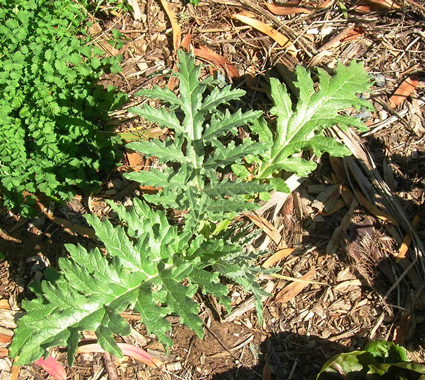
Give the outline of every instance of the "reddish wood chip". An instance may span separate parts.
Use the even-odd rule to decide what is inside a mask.
[[[0,309],[6,309],[10,310],[10,306],[8,300],[4,299],[0,299]]]
[[[0,343],[6,344],[10,344],[12,340],[12,337],[8,335],[2,334],[0,334]]]

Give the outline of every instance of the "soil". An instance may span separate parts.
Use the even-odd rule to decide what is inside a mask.
[[[277,258],[272,266],[280,268],[281,279],[264,276],[262,282],[272,295],[264,301],[264,323],[260,327],[249,296],[236,286],[231,287],[235,313],[227,315],[210,307],[213,301],[197,294],[205,327],[205,339],[200,339],[173,317],[173,346],[168,354],[131,314],[128,318],[134,332],[128,337],[117,337],[118,341],[138,345],[164,362],[164,369],[153,369],[130,358],[116,359],[100,353],[78,354],[74,366],[66,369],[68,379],[294,379],[314,379],[325,362],[335,354],[361,349],[371,339],[383,339],[405,345],[412,360],[424,362],[425,333],[424,251],[425,225],[425,143],[424,104],[425,8],[420,1],[369,0],[364,2],[303,0],[286,6],[287,15],[274,15],[263,2],[246,0],[226,1],[214,0],[202,1],[196,6],[177,1],[135,2],[140,10],[140,20],[134,20],[137,13],[102,5],[92,19],[91,33],[95,42],[109,54],[123,54],[123,72],[118,75],[105,75],[103,84],[113,84],[130,96],[130,102],[123,110],[113,113],[111,122],[118,131],[153,137],[161,134],[155,126],[147,126],[128,112],[128,108],[141,102],[134,94],[142,88],[170,85],[168,74],[174,67],[178,40],[197,49],[199,59],[207,65],[209,73],[246,90],[245,103],[266,110],[270,108],[268,80],[272,75],[284,81],[290,78],[296,64],[332,70],[338,61],[345,64],[354,59],[361,61],[375,79],[370,98],[375,110],[361,115],[371,131],[362,134],[334,132],[353,150],[353,156],[345,159],[322,157],[317,170],[288,196],[257,215],[254,221],[264,232],[255,246],[271,253],[258,260],[262,266],[269,257]],[[58,258],[66,256],[65,244],[99,245],[97,241],[87,237],[83,214],[89,212],[104,216],[110,214],[104,199],[124,201],[144,191],[121,177],[125,170],[150,164],[127,152],[124,156],[121,167],[110,175],[96,194],[77,198],[65,205],[43,201],[50,211],[33,219],[22,218],[4,209],[0,210],[0,251],[5,257],[0,263],[0,379],[47,379],[48,375],[38,366],[12,367],[7,351],[17,318],[22,314],[21,300],[31,297],[30,282],[42,280],[45,267],[57,267]],[[287,37],[296,50],[280,45],[261,31],[241,22],[231,15],[247,11],[253,19],[265,22]],[[124,47],[117,49],[110,45],[113,30],[119,30],[125,38]],[[58,349],[53,352],[58,361],[66,363],[65,350]],[[393,96],[403,83],[410,89],[396,100]],[[86,341],[95,338],[87,333]],[[305,10],[296,13],[295,6]],[[170,22],[171,11],[176,19]]]

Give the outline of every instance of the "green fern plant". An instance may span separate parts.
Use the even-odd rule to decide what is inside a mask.
[[[195,223],[199,223],[207,219],[214,220],[255,208],[256,204],[246,201],[244,196],[266,191],[268,186],[257,181],[247,183],[237,178],[230,180],[226,174],[231,164],[241,162],[248,155],[255,155],[266,151],[267,145],[246,138],[237,145],[234,137],[237,133],[237,128],[254,122],[262,115],[261,111],[251,111],[243,112],[239,109],[234,113],[230,113],[228,109],[221,110],[220,106],[225,105],[230,101],[240,99],[246,92],[242,90],[233,89],[229,86],[222,88],[216,87],[207,95],[208,85],[212,85],[212,77],[200,82],[200,66],[196,66],[193,55],[178,51],[179,62],[177,76],[179,80],[179,97],[169,90],[157,87],[141,91],[136,94],[162,100],[167,107],[156,109],[148,105],[141,107],[132,107],[129,111],[174,132],[173,139],[162,141],[156,139],[131,143],[126,146],[147,156],[155,156],[165,168],[129,173],[124,176],[141,184],[164,188],[158,194],[144,196],[149,202],[169,208],[187,211],[187,217]],[[226,142],[230,136],[233,141]]]
[[[333,76],[321,69],[317,69],[318,75],[318,90],[316,91],[311,75],[304,67],[298,66],[296,70],[297,80],[294,84],[296,89],[297,103],[293,103],[285,85],[274,78],[270,78],[271,86],[271,96],[274,101],[274,106],[270,112],[276,119],[275,125],[268,124],[264,118],[260,118],[252,124],[251,131],[259,137],[259,141],[269,145],[270,149],[258,155],[248,156],[247,163],[254,164],[254,170],[249,172],[243,164],[233,164],[232,169],[241,177],[254,177],[259,180],[268,181],[278,190],[289,193],[289,189],[279,174],[281,172],[292,172],[301,177],[306,177],[317,167],[316,163],[305,159],[296,154],[311,149],[318,157],[325,152],[337,157],[346,156],[352,154],[348,148],[334,139],[323,134],[326,129],[336,125],[342,128],[355,127],[360,131],[368,130],[360,119],[341,113],[345,110],[353,107],[357,109],[373,109],[372,104],[358,96],[368,91],[371,85],[371,78],[361,63],[353,61],[347,66],[338,63]]]
[[[101,57],[105,54],[101,49],[90,44],[90,36],[85,35],[87,12],[79,3],[71,0],[58,1],[30,0],[0,0],[0,89],[2,96],[0,100],[0,196],[5,207],[25,214],[31,212],[31,203],[36,201],[28,195],[24,202],[24,194],[43,193],[50,197],[67,200],[77,192],[91,193],[100,182],[104,173],[110,171],[117,162],[115,143],[102,128],[109,112],[121,106],[127,97],[124,93],[120,94],[111,87],[107,89],[97,84],[100,77],[105,71],[119,72],[119,58]]]

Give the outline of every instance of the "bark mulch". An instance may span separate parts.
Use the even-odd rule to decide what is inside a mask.
[[[323,364],[333,355],[362,348],[370,339],[383,339],[403,344],[413,360],[424,362],[425,332],[424,252],[422,242],[425,237],[425,143],[424,104],[425,8],[420,1],[369,0],[365,1],[308,0],[289,3],[266,3],[248,0],[203,0],[196,6],[177,1],[172,2],[148,0],[144,2],[130,1],[135,13],[108,7],[106,1],[93,18],[90,30],[96,44],[112,55],[123,54],[123,73],[103,77],[104,84],[113,84],[130,95],[130,104],[114,114],[112,121],[118,132],[137,137],[158,137],[163,133],[154,126],[147,126],[127,112],[128,107],[143,102],[133,93],[156,84],[166,86],[175,63],[175,50],[181,44],[192,47],[198,57],[216,77],[245,89],[248,95],[242,101],[264,110],[270,106],[268,80],[272,76],[285,80],[290,79],[296,65],[333,69],[337,62],[362,61],[375,80],[369,97],[376,110],[361,115],[371,130],[361,135],[334,130],[333,135],[352,149],[353,157],[341,159],[322,157],[314,175],[293,185],[291,194],[276,193],[258,212],[248,217],[264,231],[255,247],[271,252],[258,265],[279,267],[279,278],[263,276],[261,281],[272,296],[264,301],[264,324],[259,327],[251,298],[237,287],[232,287],[233,313],[226,315],[210,306],[215,302],[198,296],[206,333],[203,341],[172,317],[174,346],[168,354],[153,336],[147,334],[136,315],[127,315],[133,333],[128,337],[117,337],[120,341],[138,345],[164,362],[164,370],[152,369],[129,358],[119,359],[102,354],[78,354],[74,368],[66,368],[69,379],[294,379],[314,379]],[[45,267],[56,266],[58,258],[65,255],[64,243],[95,245],[95,241],[82,236],[86,232],[81,215],[90,211],[106,217],[109,213],[105,199],[127,202],[144,190],[125,180],[120,174],[131,167],[155,164],[126,152],[121,169],[111,174],[100,191],[90,197],[77,198],[66,206],[54,205],[53,213],[30,220],[18,217],[5,210],[0,213],[0,251],[8,260],[0,260],[0,379],[47,379],[48,375],[38,366],[13,367],[7,351],[18,318],[22,313],[20,301],[31,294],[27,284],[41,278]],[[113,29],[122,32],[124,44],[119,50],[110,44]],[[66,362],[64,350],[58,349],[53,353],[62,363]],[[87,332],[86,340],[95,338]]]

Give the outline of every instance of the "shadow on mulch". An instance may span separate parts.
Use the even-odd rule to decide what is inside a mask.
[[[16,295],[18,304],[24,298],[31,298],[35,295],[28,289],[28,285],[33,279],[40,280],[45,269],[50,266],[57,268],[58,259],[67,255],[65,244],[81,245],[86,246],[93,243],[89,239],[79,236],[74,236],[64,231],[63,228],[51,222],[41,215],[33,219],[27,220],[21,226],[10,233],[8,232],[15,223],[6,213],[0,213],[0,227],[11,237],[17,241],[4,240],[0,239],[0,253],[4,254],[5,260],[0,263],[0,298],[9,298],[11,294]]]
[[[296,380],[311,380],[315,379],[323,365],[333,356],[343,352],[347,352],[347,347],[315,336],[306,336],[290,333],[281,333],[277,334],[273,334],[260,345],[259,349],[260,355],[259,359],[261,363],[252,368],[236,367],[228,371],[216,375],[211,379],[216,380],[256,380],[260,379],[283,380],[289,379]],[[359,339],[358,343],[364,344]]]

